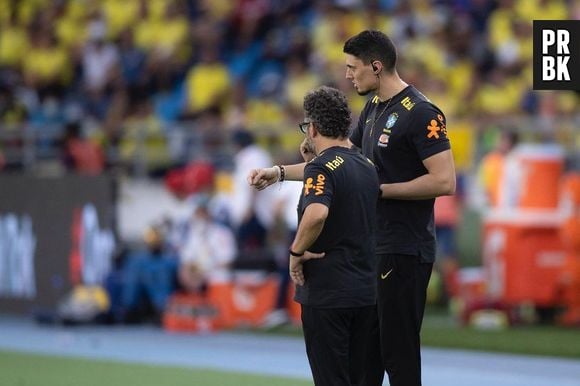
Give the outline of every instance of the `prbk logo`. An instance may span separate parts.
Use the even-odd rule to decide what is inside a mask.
[[[533,56],[534,60],[533,85],[534,90],[580,90],[580,20],[534,20],[533,25]]]

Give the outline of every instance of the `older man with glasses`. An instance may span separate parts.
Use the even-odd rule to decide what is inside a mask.
[[[376,296],[374,243],[375,229],[375,211],[379,193],[378,177],[373,163],[349,144],[349,133],[351,114],[344,95],[339,90],[323,86],[308,93],[304,99],[305,121],[298,125],[306,137],[301,147],[302,154],[311,153],[316,156],[304,166],[303,190],[298,208],[299,224],[296,236],[289,249],[290,275],[296,286],[295,300],[301,304],[306,349],[315,385],[365,385],[369,331],[376,317]],[[280,165],[267,169],[267,173],[283,181],[285,170]],[[250,172],[249,184],[257,185],[253,178],[265,173],[265,169],[257,169]]]

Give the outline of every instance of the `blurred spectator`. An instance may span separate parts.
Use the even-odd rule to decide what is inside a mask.
[[[120,69],[123,81],[128,90],[130,97],[135,97],[140,94],[145,93],[146,82],[144,70],[147,56],[145,52],[135,45],[133,31],[128,29],[120,33],[119,44],[120,55],[119,58]]]
[[[168,172],[165,177],[165,187],[179,200],[184,200],[194,210],[197,208],[200,197],[209,197],[207,204],[210,216],[214,221],[231,228],[230,202],[231,182],[231,176],[226,172],[220,170],[214,167],[212,163],[202,160],[198,160],[190,163],[184,167],[173,169]],[[172,221],[173,234],[172,241],[175,249],[181,249],[186,239],[186,234],[189,228],[191,219],[188,215],[185,219],[177,218]]]
[[[254,168],[268,167],[272,164],[270,156],[266,151],[256,144],[254,135],[242,128],[233,133],[232,139],[236,150],[234,159],[235,169],[233,175],[233,190],[231,200],[231,211],[233,224],[237,231],[237,238],[241,251],[253,251],[266,247],[267,232],[273,221],[273,214],[272,207],[273,193],[269,190],[257,191],[248,184],[246,178],[248,171]]]
[[[90,6],[86,6],[78,2],[72,1],[67,2],[53,2],[57,8],[56,16],[52,21],[57,39],[61,44],[73,53],[75,57],[79,49],[81,49],[87,37],[91,24],[90,20],[94,12]]]
[[[144,232],[143,240],[147,249],[128,253],[119,271],[111,274],[107,281],[112,303],[112,310],[114,321],[134,323],[149,320],[159,323],[169,297],[176,289],[177,258],[166,251],[164,235],[161,226],[152,226]]]
[[[458,117],[479,116],[478,126],[485,127],[489,121],[508,117],[551,118],[560,113],[573,121],[579,97],[570,92],[557,92],[547,97],[531,89],[531,21],[535,19],[571,19],[580,7],[577,1],[552,0],[485,0],[442,2],[358,1],[305,1],[251,0],[237,1],[131,0],[51,1],[23,0],[5,2],[0,11],[0,86],[6,86],[17,105],[22,105],[27,114],[17,116],[18,123],[34,123],[38,129],[51,124],[56,134],[67,120],[84,117],[110,141],[109,157],[116,157],[115,141],[121,137],[120,128],[149,102],[163,130],[155,130],[156,136],[168,136],[180,130],[184,136],[196,136],[202,113],[213,108],[228,127],[246,126],[265,140],[296,120],[296,112],[300,110],[295,96],[317,84],[335,84],[349,95],[355,112],[364,105],[364,98],[357,98],[349,81],[345,81],[342,60],[342,41],[364,28],[375,27],[389,33],[407,53],[401,74],[417,86],[431,90],[439,97],[433,101]],[[545,124],[545,131],[566,131],[565,123],[553,121]],[[179,117],[187,119],[188,128],[168,129]],[[169,141],[160,141],[153,153],[170,146]],[[295,140],[280,138],[291,149]],[[182,152],[180,162],[188,161],[189,154]],[[119,165],[113,158],[107,165]]]
[[[458,195],[451,196],[441,196],[436,199],[434,207],[435,230],[437,245],[437,250],[436,267],[442,277],[443,291],[443,297],[441,300],[445,303],[450,299],[458,295],[458,272],[459,268],[456,239],[457,228],[461,214]]]
[[[299,133],[285,129],[300,119],[303,92],[321,84],[334,85],[346,93],[354,111],[361,111],[367,99],[359,97],[344,73],[342,46],[345,38],[372,27],[389,33],[406,53],[400,74],[416,87],[430,91],[434,103],[448,112],[454,149],[474,149],[464,153],[466,169],[476,161],[475,156],[486,150],[486,143],[475,138],[486,137],[497,127],[522,127],[529,140],[555,139],[573,154],[580,140],[577,129],[579,94],[566,91],[539,92],[532,89],[532,19],[577,19],[580,14],[580,1],[552,0],[363,1],[247,0],[89,0],[22,0],[0,2],[0,147],[6,165],[4,169],[46,170],[35,166],[63,154],[59,145],[68,143],[65,157],[68,168],[96,174],[111,169],[139,177],[158,177],[173,165],[189,165],[192,160],[208,159],[215,168],[229,172],[236,162],[234,174],[245,167],[242,159],[294,151],[300,139]],[[220,199],[220,221],[234,227],[243,249],[272,249],[266,236],[274,223],[269,198],[246,193],[240,182],[234,182],[227,200]],[[244,126],[264,148],[248,156],[228,144],[232,130]],[[184,200],[190,197],[187,168],[168,174],[169,187]],[[66,123],[79,121],[91,140],[66,134]],[[479,173],[483,184],[492,185],[501,181],[494,171]],[[485,168],[493,170],[498,158],[495,151]],[[223,201],[230,202],[231,210],[224,210]],[[490,202],[495,199],[487,186]]]
[[[196,206],[189,222],[184,244],[179,251],[179,266],[178,271],[179,283],[186,291],[195,293],[206,294],[208,284],[215,282],[225,282],[230,280],[230,266],[237,254],[235,238],[230,229],[214,220],[210,214],[210,196],[201,194],[196,199]]]
[[[288,73],[286,82],[285,97],[291,116],[296,117],[301,117],[303,113],[303,97],[306,93],[308,91],[320,86],[321,82],[319,75],[313,72],[309,71],[307,60],[307,58],[298,56],[291,56],[287,62]]]
[[[524,85],[521,80],[510,77],[508,72],[505,68],[497,67],[490,72],[479,86],[474,102],[474,110],[481,116],[489,116],[504,117],[515,112],[519,112],[523,94],[525,90]],[[499,99],[503,103],[498,103]]]
[[[247,167],[270,166],[270,154],[278,160],[295,150],[302,137],[296,130],[284,130],[302,119],[302,101],[305,91],[320,85],[333,85],[344,91],[354,112],[361,111],[367,99],[358,96],[350,81],[344,77],[343,40],[365,29],[374,28],[390,34],[406,54],[399,69],[403,78],[432,96],[434,103],[448,113],[450,135],[459,172],[478,174],[474,181],[482,186],[487,206],[498,206],[505,158],[519,137],[510,131],[495,135],[498,143],[482,160],[477,170],[472,170],[477,158],[491,148],[486,140],[503,127],[517,127],[528,142],[552,140],[563,145],[573,170],[578,170],[580,93],[567,91],[535,91],[532,87],[532,20],[580,20],[580,0],[464,0],[442,1],[358,0],[54,0],[0,0],[0,172],[52,170],[53,161],[62,161],[69,172],[94,175],[111,171],[138,177],[164,178],[165,186],[179,199],[195,207],[198,194],[211,195],[208,209],[212,220],[232,229],[242,251],[234,262],[236,268],[280,268],[281,284],[275,312],[266,321],[272,325],[286,320],[286,256],[282,246],[292,226],[281,212],[294,210],[287,184],[279,190],[254,192],[246,186]],[[435,203],[442,278],[452,293],[455,250],[453,241],[457,222],[462,221],[461,204],[446,196]],[[173,219],[172,253],[177,255],[192,227],[189,212],[186,219]],[[241,263],[244,257],[252,257],[252,263]]]
[[[224,113],[224,119],[226,128],[232,131],[239,127],[243,127],[250,123],[247,118],[247,96],[245,92],[245,86],[242,81],[238,81],[233,84],[231,95],[231,104],[228,109]]]
[[[189,70],[186,81],[187,87],[187,102],[186,116],[191,117],[215,106],[219,107],[224,105],[224,99],[230,90],[230,79],[228,71],[224,64],[219,61],[218,51],[217,47],[211,46],[203,46],[201,53],[201,61]]]
[[[214,169],[211,164],[201,161],[197,161],[191,163],[183,168],[174,169],[167,173],[165,180],[166,187],[179,198],[186,198],[198,193],[207,194],[213,190],[214,182]]]
[[[71,59],[64,47],[59,46],[52,30],[39,30],[37,31],[31,31],[31,46],[25,53],[23,58],[22,67],[25,84],[37,92],[40,99],[48,95],[60,97],[64,94],[64,86],[70,81],[72,74]]]
[[[16,68],[20,65],[29,45],[29,41],[24,27],[18,23],[16,9],[11,9],[6,21],[2,20],[0,24],[0,68],[6,66]]]
[[[474,29],[478,34],[482,34],[486,32],[487,24],[489,16],[493,11],[497,4],[495,2],[487,0],[469,0],[462,3],[466,4],[466,5],[469,16]]]
[[[190,26],[185,16],[182,1],[172,1],[162,3],[161,15],[157,17],[151,12],[153,3],[145,2],[149,8],[148,18],[142,21],[136,31],[137,42],[145,37],[146,41],[142,42],[142,47],[147,47],[148,55],[145,71],[146,75],[149,80],[149,92],[157,93],[162,92],[167,93],[174,89],[180,83],[187,72],[187,65],[191,59],[193,46],[190,41]]]
[[[228,34],[232,39],[235,45],[239,47],[245,47],[250,42],[260,40],[264,35],[270,19],[268,17],[272,11],[270,1],[266,0],[238,0],[233,7],[228,24],[229,29]]]
[[[23,123],[26,119],[28,115],[26,108],[16,97],[12,91],[8,87],[0,85],[0,125],[7,129],[15,129],[17,125]]]
[[[102,6],[103,16],[107,23],[107,38],[116,38],[123,31],[135,24],[138,20],[142,0],[102,0]]]
[[[123,127],[120,133],[120,151],[121,159],[135,171],[140,175],[148,175],[163,171],[170,165],[171,161],[167,144],[167,138],[164,134],[160,121],[154,113],[152,101],[141,96],[135,100],[131,100],[127,113],[127,117],[122,123]]]
[[[517,144],[519,140],[519,135],[513,131],[502,131],[497,137],[495,148],[482,158],[479,168],[478,177],[485,194],[486,202],[490,207],[498,207],[500,200],[500,190],[502,185],[506,157]]]
[[[119,74],[119,53],[115,45],[105,41],[106,27],[98,21],[93,21],[89,27],[89,39],[83,50],[82,58],[83,85],[88,98],[88,108],[97,118],[102,120],[106,117],[114,84]]]
[[[275,214],[275,223],[273,232],[275,235],[273,245],[279,279],[278,288],[274,310],[267,315],[263,323],[263,327],[270,328],[284,324],[290,321],[288,313],[289,304],[289,288],[290,282],[288,252],[288,245],[291,244],[295,237],[298,224],[297,214],[297,210],[302,189],[301,183],[289,181],[280,185],[275,194],[273,210]]]
[[[280,102],[276,100],[276,89],[266,89],[270,86],[262,85],[265,89],[260,90],[258,96],[248,99],[246,106],[246,120],[247,124],[253,124],[254,127],[271,131],[276,127],[282,127],[285,121],[284,109]],[[276,87],[278,86],[270,85]]]
[[[517,0],[515,3],[515,8],[518,15],[519,16],[527,20],[566,20],[570,15],[568,11],[566,1],[564,0]]]
[[[182,60],[187,59],[189,48],[185,45],[188,43],[189,29],[188,20],[184,15],[184,11],[180,5],[182,2],[171,1],[166,4],[164,12],[162,17],[158,23],[156,32],[153,37],[153,43],[152,60],[163,62],[169,61],[173,58],[178,58]]]
[[[104,157],[101,149],[97,143],[83,137],[81,125],[77,122],[67,123],[65,137],[63,143],[63,162],[67,170],[82,174],[89,174],[96,175],[102,173],[104,166]]]

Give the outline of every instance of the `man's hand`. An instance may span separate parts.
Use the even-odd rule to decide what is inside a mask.
[[[316,156],[313,150],[308,142],[307,138],[305,138],[300,145],[300,153],[302,156],[305,162],[310,162]]]
[[[296,284],[301,286],[305,284],[305,280],[303,270],[303,266],[304,262],[311,259],[315,259],[324,257],[325,253],[314,253],[306,251],[303,256],[298,257],[296,256],[290,255],[289,262],[289,270],[292,281]]]
[[[269,168],[253,169],[249,172],[247,179],[248,184],[254,187],[258,190],[262,190],[273,184],[277,182],[279,177],[277,169],[274,166]]]

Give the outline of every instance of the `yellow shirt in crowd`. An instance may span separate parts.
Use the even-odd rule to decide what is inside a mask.
[[[227,68],[219,62],[214,63],[202,63],[191,68],[187,76],[186,83],[188,99],[188,106],[191,111],[196,112],[210,107],[220,97],[227,93],[230,89],[231,81]]]

